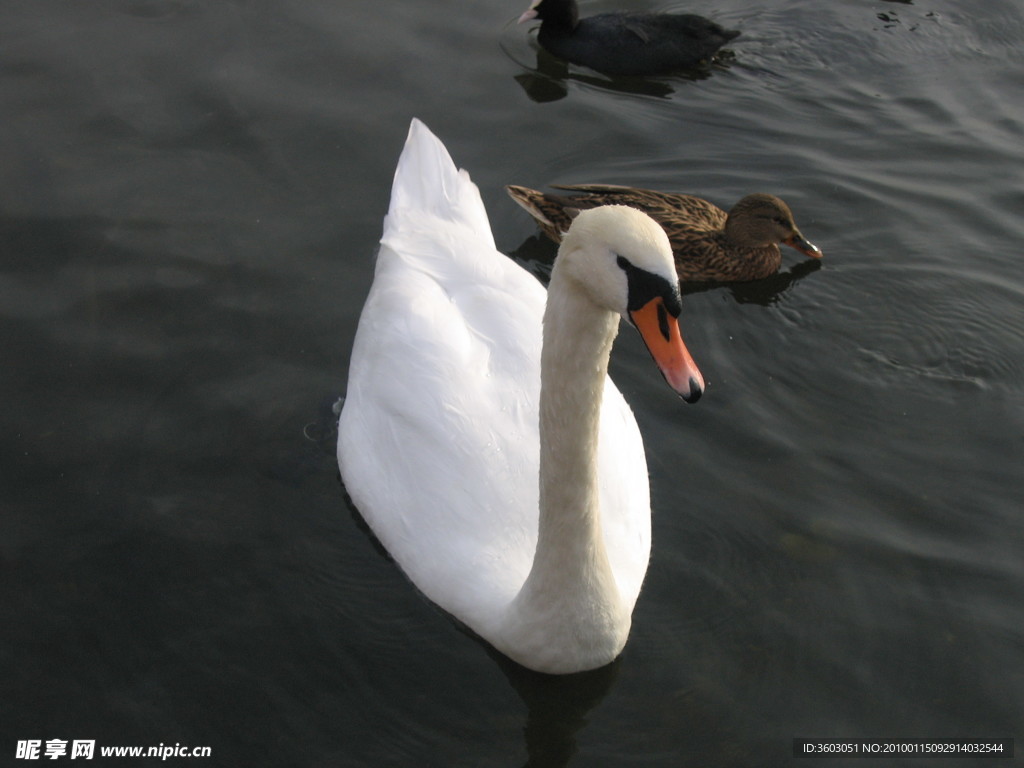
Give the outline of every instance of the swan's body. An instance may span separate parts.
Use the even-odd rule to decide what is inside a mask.
[[[649,489],[643,444],[631,411],[605,372],[620,316],[602,304],[615,303],[642,329],[653,322],[655,338],[647,343],[668,381],[689,400],[699,396],[703,383],[678,334],[679,296],[665,234],[646,216],[630,209],[605,209],[574,224],[557,257],[548,294],[534,277],[496,250],[479,193],[465,172],[456,169],[442,144],[420,122],[414,120],[397,169],[373,284],[354,340],[347,393],[339,424],[338,460],[343,480],[354,503],[378,538],[421,592],[504,653],[529,668],[556,673],[574,672],[607,664],[621,652],[647,565],[650,545]]]

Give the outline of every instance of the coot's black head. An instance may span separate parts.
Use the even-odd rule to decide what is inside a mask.
[[[522,23],[534,19],[540,20],[548,28],[555,28],[560,30],[569,31],[575,28],[578,22],[578,9],[576,0],[534,0],[530,7],[525,11],[518,21]]]

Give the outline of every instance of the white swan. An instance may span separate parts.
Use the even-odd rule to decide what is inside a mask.
[[[632,412],[605,372],[621,314],[638,327],[667,381],[690,402],[699,398],[704,384],[679,335],[680,297],[670,245],[662,229],[638,210],[616,206],[581,212],[561,245],[547,293],[534,277],[496,250],[479,192],[465,171],[457,170],[443,145],[421,122],[413,120],[396,172],[374,278],[354,339],[347,392],[339,423],[338,459],[341,475],[354,504],[389,553],[424,594],[514,661],[541,672],[568,673],[599,667],[613,660],[624,646],[650,554],[649,478],[641,438]]]

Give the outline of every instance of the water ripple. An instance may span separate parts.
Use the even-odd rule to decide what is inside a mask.
[[[848,345],[853,337],[852,374],[870,387],[885,383],[910,382],[919,387],[954,385],[972,390],[1024,391],[1024,357],[1006,354],[1007,344],[1024,348],[1024,288],[962,269],[893,267],[874,269],[876,279],[861,282],[872,290],[866,291],[847,285],[845,279],[823,289],[827,293],[835,292],[828,307],[836,321],[829,321],[836,345]]]

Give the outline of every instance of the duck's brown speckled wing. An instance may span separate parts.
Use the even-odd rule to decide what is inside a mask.
[[[723,231],[727,216],[726,212],[708,201],[689,195],[607,184],[552,185],[570,194],[562,195],[541,192],[522,187],[508,187],[509,194],[534,217],[544,233],[558,243],[578,210],[613,204],[627,205],[644,211],[661,224],[668,236],[675,254],[677,270],[681,281],[731,281],[757,279],[774,273],[778,268],[781,257],[777,247],[753,249],[727,248]]]
[[[771,245],[758,248],[737,248],[727,246],[723,232],[719,231],[703,237],[685,237],[673,241],[677,272],[681,281],[702,282],[725,282],[755,280],[770,276],[777,272],[781,263],[781,254],[777,246]]]
[[[582,202],[575,206],[572,198],[548,194],[522,186],[507,185],[506,190],[510,196],[534,218],[539,228],[556,243],[560,243],[563,234],[567,232],[572,219],[580,209],[593,207]]]
[[[684,194],[660,192],[646,189],[604,184],[584,184],[580,185],[553,185],[555,188],[583,194],[566,199],[577,201],[588,200],[591,208],[598,205],[618,204],[629,205],[643,210],[665,226],[670,225],[673,231],[695,231],[704,232],[721,230],[727,218],[726,212],[709,202],[698,197]]]

